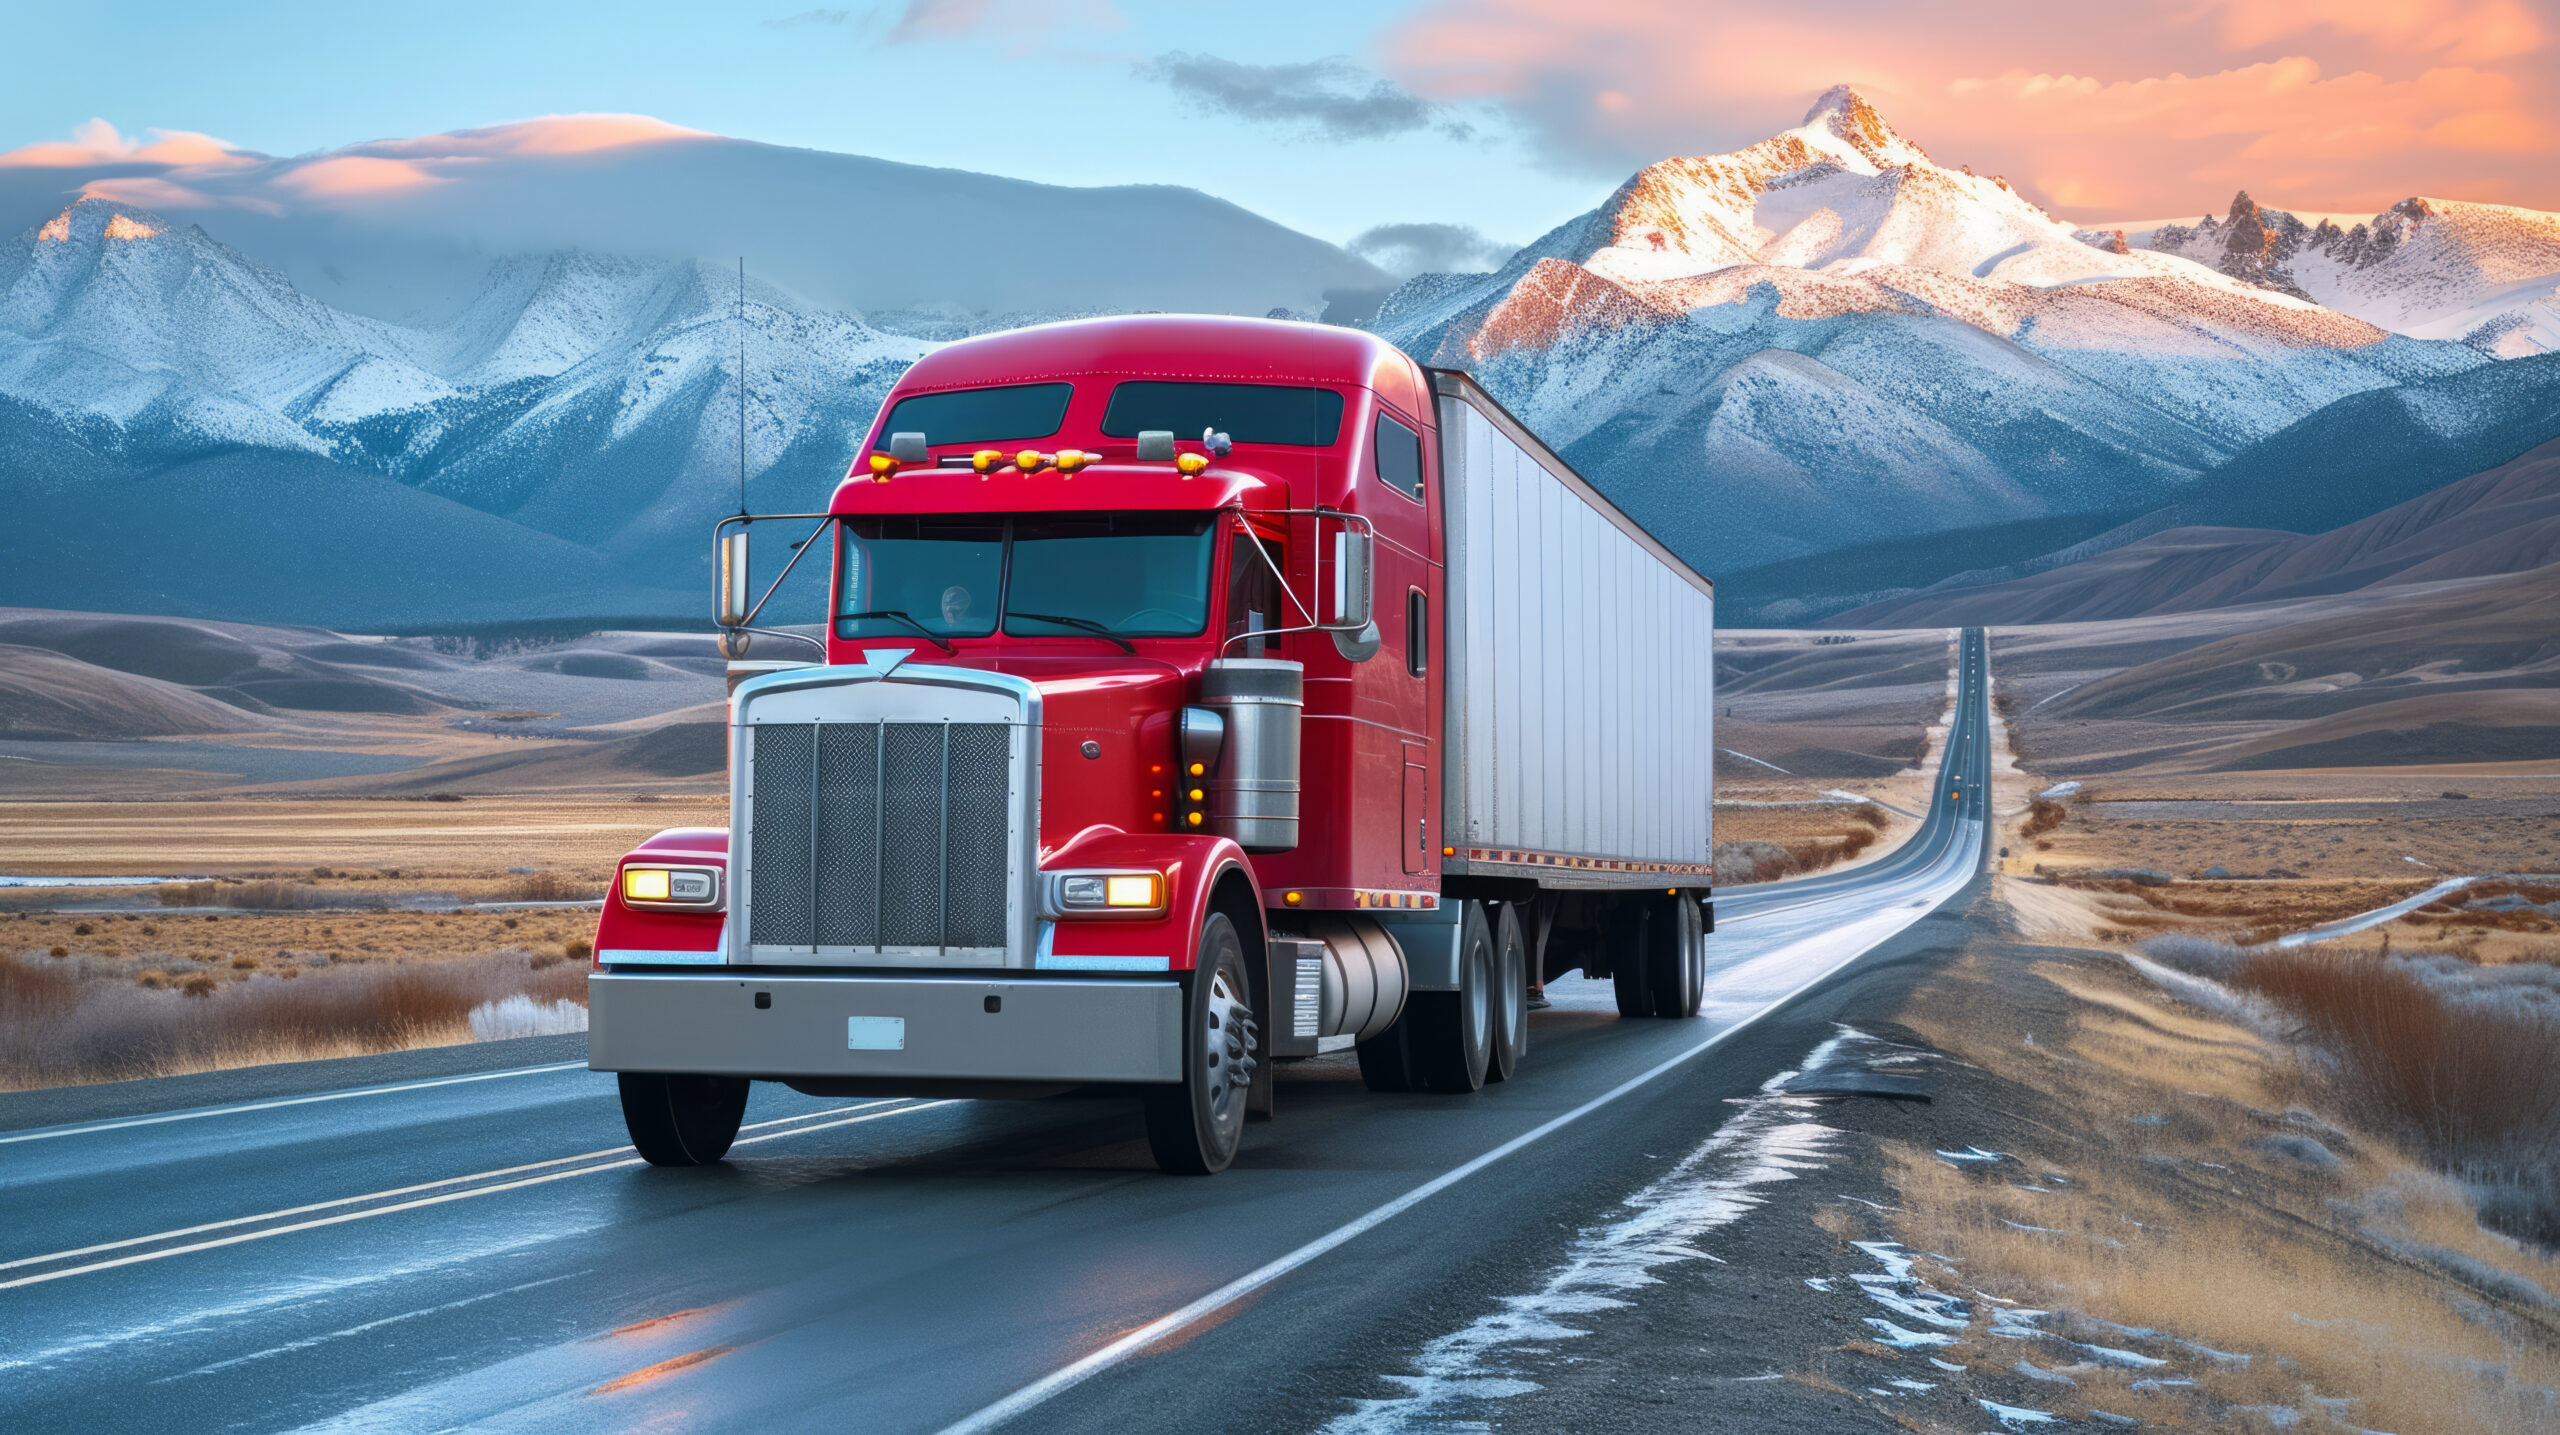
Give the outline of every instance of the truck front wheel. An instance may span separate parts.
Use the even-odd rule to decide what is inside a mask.
[[[632,1144],[646,1161],[657,1166],[698,1166],[720,1162],[732,1145],[742,1120],[751,1082],[742,1077],[625,1072],[618,1075],[621,1102]]]
[[[1149,1088],[1145,1100],[1145,1120],[1151,1150],[1161,1170],[1179,1174],[1212,1174],[1229,1166],[1240,1144],[1250,1085],[1256,1077],[1257,1028],[1250,1005],[1252,989],[1238,932],[1225,913],[1215,913],[1204,923],[1194,972],[1186,992],[1182,1081]]]

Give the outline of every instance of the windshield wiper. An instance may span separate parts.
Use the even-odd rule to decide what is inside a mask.
[[[950,655],[956,656],[957,650],[955,646],[901,610],[864,610],[866,611],[838,614],[840,620],[889,619],[903,623]]]
[[[1008,618],[1018,617],[1059,624],[1084,631],[1114,643],[1133,656],[1138,652],[1133,643],[1098,622],[1076,617],[1008,610],[1004,616]]]

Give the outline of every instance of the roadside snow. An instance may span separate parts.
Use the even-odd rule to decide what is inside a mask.
[[[1388,1399],[1364,1400],[1323,1427],[1327,1435],[1384,1435],[1448,1418],[1456,1407],[1523,1394],[1541,1387],[1524,1376],[1521,1356],[1589,1332],[1570,1318],[1625,1306],[1625,1294],[1655,1282],[1654,1269],[1683,1261],[1720,1259],[1701,1247],[1699,1239],[1764,1204],[1759,1189],[1824,1167],[1832,1154],[1837,1130],[1803,1118],[1804,1106],[1779,1094],[1783,1083],[1804,1071],[1854,1059],[1843,1051],[1879,1042],[1845,1025],[1794,1069],[1774,1076],[1709,1138],[1661,1178],[1631,1196],[1608,1223],[1582,1231],[1536,1290],[1500,1299],[1500,1308],[1424,1345],[1410,1372],[1383,1376],[1408,1392]],[[1949,1338],[1908,1332],[1923,1343],[1942,1343]]]

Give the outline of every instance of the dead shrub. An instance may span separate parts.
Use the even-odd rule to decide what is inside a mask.
[[[556,969],[540,969],[524,986],[525,994],[537,1001],[547,1002],[567,1000],[583,1004],[587,1001],[588,969],[580,966],[567,966]]]
[[[163,907],[221,907],[262,910],[302,910],[347,904],[345,899],[324,889],[287,881],[261,880],[240,882],[211,881],[161,884],[156,893]]]
[[[28,966],[13,958],[0,958],[0,1010],[36,1017],[66,1010],[77,1000],[79,982],[70,972],[53,968]],[[54,955],[67,955],[58,949]]]
[[[69,957],[70,952],[67,946],[55,945],[49,948],[49,956],[59,959]]]
[[[181,979],[175,986],[184,995],[191,998],[207,998],[219,989],[220,981],[209,973],[196,973]]]
[[[2033,839],[2054,830],[2064,823],[2068,815],[2068,808],[2061,802],[2041,797],[2031,800],[2029,812],[2020,829],[2020,837]]]
[[[588,900],[601,894],[600,885],[572,880],[552,871],[544,871],[514,875],[501,885],[496,900],[525,901],[573,901]]]
[[[582,939],[573,939],[563,943],[562,952],[565,959],[573,961],[583,961],[591,958],[594,950],[592,942]]]
[[[2269,998],[2302,1023],[2305,1036],[2338,1063],[2333,1079],[2359,1114],[2409,1139],[2434,1163],[2496,1201],[2484,1200],[2483,1217],[2512,1234],[2560,1246],[2560,1061],[2560,1021],[2545,1011],[2456,1000],[2409,964],[2368,950],[2304,948],[2249,951],[2233,972],[2233,985]]]

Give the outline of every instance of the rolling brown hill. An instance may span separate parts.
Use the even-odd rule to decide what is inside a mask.
[[[2102,621],[2354,592],[2374,588],[2524,572],[2560,561],[2560,440],[2501,465],[2326,533],[2307,535],[2260,529],[2188,527],[2170,529],[2079,561],[2005,581],[1925,589],[1839,614],[1824,625],[1839,628],[1950,626]]]

